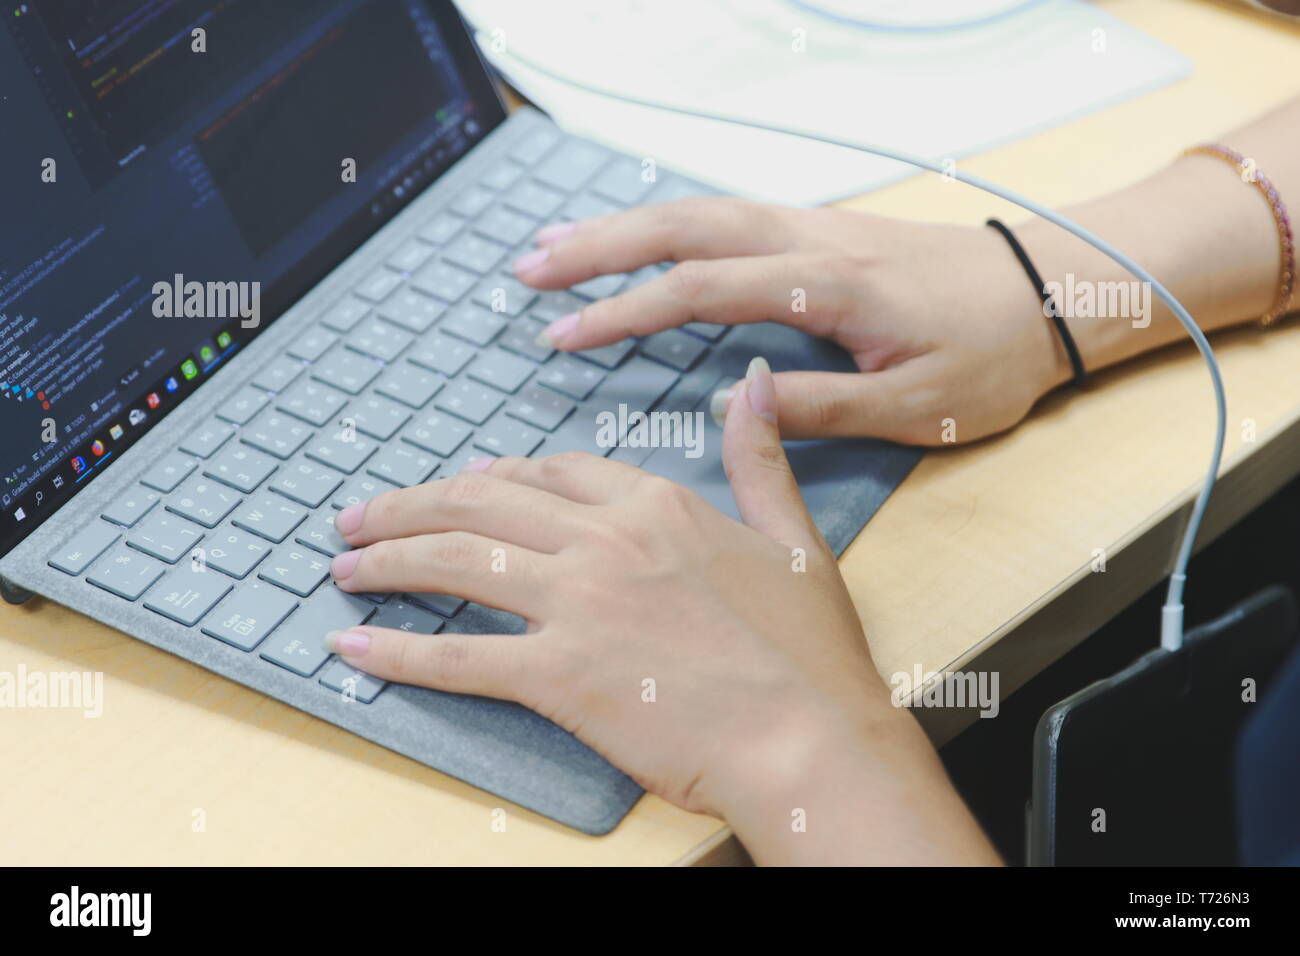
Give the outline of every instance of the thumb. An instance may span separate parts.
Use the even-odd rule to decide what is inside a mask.
[[[878,372],[841,372],[789,371],[774,375],[776,393],[779,398],[781,431],[788,438],[872,437],[907,443],[934,444],[916,418],[917,397],[926,391],[916,387],[913,371],[903,366]],[[714,397],[715,418],[729,414],[730,396],[723,394]]]
[[[777,399],[773,376],[767,361],[756,356],[750,363],[745,379],[735,385],[726,416],[723,443],[723,462],[741,518],[746,525],[791,547],[822,547],[821,538],[805,505],[781,443],[777,420]]]

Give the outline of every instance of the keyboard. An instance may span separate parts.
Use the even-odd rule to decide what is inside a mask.
[[[467,602],[445,594],[346,594],[329,580],[329,559],[349,548],[333,527],[337,510],[389,490],[456,474],[472,457],[545,455],[569,450],[635,456],[635,452],[598,445],[596,414],[626,405],[651,411],[729,330],[723,326],[700,323],[572,355],[536,343],[539,331],[556,318],[657,277],[669,264],[653,264],[631,274],[602,276],[563,291],[536,292],[514,279],[510,263],[532,247],[534,232],[549,222],[607,214],[632,205],[705,192],[701,187],[668,174],[645,182],[640,162],[546,126],[533,132],[396,245],[396,251],[321,314],[197,427],[48,557],[49,567],[210,640],[361,704],[373,704],[386,685],[331,656],[322,645],[326,632],[365,623],[427,634],[455,628]]]

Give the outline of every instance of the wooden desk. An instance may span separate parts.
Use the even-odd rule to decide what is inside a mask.
[[[492,812],[502,801],[48,602],[0,609],[0,670],[103,670],[106,711],[97,721],[69,711],[0,710],[0,743],[7,761],[0,801],[0,862],[58,864],[661,864],[744,859],[724,825],[646,796],[612,835],[593,839],[511,806],[505,833],[492,831]],[[1086,401],[1065,396],[1046,401],[1023,427],[1001,438],[929,455],[846,553],[842,563],[882,672],[971,666],[1001,671],[1004,694],[1024,682],[1162,577],[1210,447],[1212,403],[1206,372],[1190,347],[1176,348],[1103,375]],[[1101,5],[1194,58],[1198,72],[1180,84],[963,163],[966,168],[1056,206],[1108,191],[1158,169],[1186,144],[1212,136],[1300,92],[1300,31],[1230,4],[1176,0],[1112,0]],[[1216,339],[1228,389],[1231,426],[1223,480],[1202,543],[1231,524],[1300,470],[1300,322],[1266,334],[1245,330]],[[1018,214],[991,197],[926,175],[853,202],[852,206],[893,215],[971,221]],[[959,730],[941,711],[920,711],[936,740]],[[1107,573],[1089,573],[1094,548],[1108,551]],[[1253,419],[1257,440],[1243,443],[1241,422]]]

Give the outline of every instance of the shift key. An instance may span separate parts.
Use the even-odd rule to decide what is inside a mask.
[[[261,657],[304,677],[311,677],[331,655],[324,645],[326,633],[362,624],[374,606],[364,599],[343,592],[330,584],[305,603],[269,636],[261,651]]]

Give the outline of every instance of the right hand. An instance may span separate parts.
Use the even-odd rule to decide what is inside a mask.
[[[957,441],[972,441],[1017,425],[1040,396],[1070,378],[1068,362],[1024,274],[1004,239],[991,229],[909,222],[831,208],[798,209],[712,196],[647,206],[593,219],[547,227],[538,234],[539,248],[515,262],[519,280],[541,289],[561,289],[602,274],[628,272],[663,260],[679,263],[662,276],[551,323],[545,334],[560,350],[579,351],[697,321],[730,324],[777,321],[834,341],[853,356],[861,375],[789,369],[776,374],[783,437],[873,436],[919,445],[942,444],[946,418],[955,421]],[[792,309],[798,290],[803,290],[806,312]],[[723,411],[729,396],[722,395],[713,406]]]

